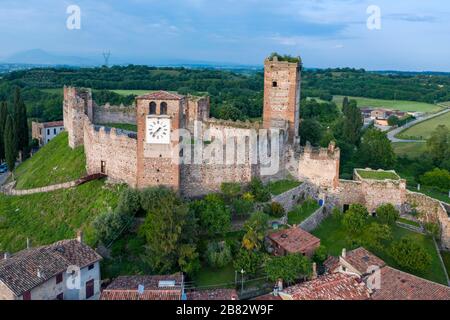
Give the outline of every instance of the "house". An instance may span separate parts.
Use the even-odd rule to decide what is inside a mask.
[[[50,245],[32,248],[31,246],[13,255],[6,253],[0,263],[0,300],[74,300],[97,299],[100,292],[100,264],[101,256],[83,242],[81,232],[76,239],[59,241]]]
[[[360,247],[347,253],[345,248],[343,249],[340,257],[330,257],[324,262],[325,267],[329,272],[333,273],[338,272],[342,272],[354,274],[361,277],[371,274],[374,268],[381,268],[385,266],[385,262],[362,247]]]
[[[190,300],[238,300],[238,295],[236,289],[218,289],[191,291],[185,293],[185,288],[184,277],[182,273],[177,273],[172,275],[151,275],[129,276],[121,276],[116,279],[101,293],[100,300]]]
[[[101,293],[100,300],[182,300],[184,289],[184,280],[182,272],[171,275],[150,275],[128,276],[121,276],[116,279]]]
[[[43,146],[47,144],[51,140],[60,133],[64,131],[64,121],[47,122],[41,123],[32,121],[32,139],[36,139],[39,143],[39,146]]]
[[[274,255],[284,255],[292,253],[299,253],[309,257],[312,257],[315,251],[320,245],[320,239],[307,232],[299,227],[295,226],[288,229],[283,229],[272,233],[268,235],[268,239],[271,245]]]

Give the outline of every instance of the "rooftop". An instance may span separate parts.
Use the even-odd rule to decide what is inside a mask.
[[[24,293],[45,282],[58,274],[66,271],[69,266],[75,265],[82,268],[101,260],[101,256],[88,246],[75,240],[63,240],[50,245],[27,249],[19,252],[6,259],[0,260],[0,280],[18,297]]]
[[[138,96],[136,99],[140,99],[157,100],[181,100],[185,97],[183,96],[178,94],[165,91],[158,91],[154,92]]]
[[[355,169],[357,173],[362,179],[375,180],[387,180],[385,179],[394,180],[400,180],[400,176],[394,171],[377,170],[367,169]]]
[[[357,249],[350,251],[346,253],[345,257],[340,258],[343,259],[359,272],[359,273],[363,275],[367,273],[370,267],[375,266],[380,268],[386,265],[384,261],[362,247],[357,248]]]
[[[320,239],[305,231],[299,227],[293,227],[291,228],[277,231],[269,234],[269,238],[283,248],[290,253],[296,253],[303,252],[308,249],[320,243]]]
[[[234,289],[213,289],[211,290],[206,290],[192,291],[187,293],[187,300],[238,300],[238,295],[236,290]]]
[[[55,121],[51,122],[47,122],[43,123],[44,128],[60,127],[64,127],[64,122],[62,121]]]

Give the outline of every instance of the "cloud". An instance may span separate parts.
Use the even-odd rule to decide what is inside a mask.
[[[386,16],[389,19],[401,21],[412,22],[424,22],[433,23],[438,21],[437,17],[429,15],[409,14],[395,13],[397,14],[390,14]]]

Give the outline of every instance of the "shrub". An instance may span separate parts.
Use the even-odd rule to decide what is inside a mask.
[[[378,218],[381,223],[386,224],[392,225],[393,224],[398,220],[400,216],[398,211],[392,204],[388,203],[380,206],[376,209],[376,214]]]
[[[117,212],[131,216],[135,216],[141,209],[141,202],[140,193],[138,190],[130,189],[132,188],[127,188],[122,191],[119,198],[118,204],[116,210]]]
[[[392,240],[392,232],[390,226],[387,224],[383,224],[372,222],[364,231],[364,235],[362,241],[364,246],[369,248],[378,250],[382,250],[384,242]]]
[[[209,266],[216,268],[222,268],[231,262],[232,258],[231,249],[229,245],[225,242],[212,242],[208,244],[206,255],[206,260]]]
[[[239,271],[244,270],[246,275],[255,275],[257,272],[259,267],[262,265],[264,256],[259,252],[242,248],[239,252],[234,260],[234,265],[235,269]]]
[[[323,264],[323,263],[328,257],[328,253],[327,248],[323,245],[320,245],[315,251],[312,260],[318,264]]]
[[[235,198],[239,196],[241,192],[241,185],[238,183],[222,183],[221,186],[221,191],[227,200],[229,200]]]
[[[366,222],[368,216],[368,212],[366,208],[364,206],[357,204],[352,204],[347,212],[344,214],[343,219],[343,223],[347,230],[352,233],[358,233],[362,231],[362,229]]]
[[[267,204],[264,208],[264,213],[265,213],[270,216],[274,217],[279,218],[283,217],[285,215],[285,211],[283,206],[279,203],[277,202],[273,202],[269,204]]]
[[[249,185],[249,189],[251,193],[255,198],[256,201],[261,202],[266,202],[270,200],[271,198],[271,194],[269,190],[266,186],[264,186],[261,180],[257,178],[253,178],[250,183]]]
[[[214,194],[210,194],[204,198],[206,199],[194,201],[191,205],[191,209],[194,211],[195,215],[199,222],[199,226],[201,231],[211,236],[218,234],[223,234],[229,231],[231,224],[231,213],[219,195]]]
[[[306,257],[300,254],[290,254],[283,256],[273,257],[269,258],[265,265],[265,271],[268,277],[272,281],[276,281],[279,279],[283,279],[287,284],[292,283],[300,278],[305,277],[310,275],[312,269],[310,260]]]
[[[105,244],[108,244],[115,239],[126,226],[130,224],[132,218],[130,216],[120,213],[116,211],[109,211],[98,215],[92,223],[95,233],[97,239]]]
[[[436,168],[431,171],[426,172],[420,179],[421,182],[425,185],[435,187],[445,192],[447,192],[450,188],[450,172],[444,169],[443,169]]]
[[[391,251],[392,256],[398,265],[402,267],[411,272],[422,272],[426,270],[430,267],[431,263],[431,257],[429,253],[422,247],[418,241],[412,238],[406,237],[400,240],[396,241],[392,244]]]
[[[253,202],[247,200],[240,198],[242,199],[237,199],[233,200],[232,205],[234,211],[236,215],[241,216],[248,216],[253,210],[254,205]]]
[[[242,240],[242,246],[248,250],[261,249],[268,226],[269,216],[264,213],[260,212],[256,212],[248,219],[244,225],[244,229],[246,232]]]
[[[426,231],[431,235],[436,238],[438,238],[440,234],[440,228],[439,224],[431,222],[428,222],[427,224],[426,222],[424,226]]]

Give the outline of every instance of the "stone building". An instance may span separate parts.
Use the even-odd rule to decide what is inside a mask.
[[[47,144],[51,140],[64,130],[64,125],[63,121],[47,122],[41,123],[33,121],[32,124],[32,139],[37,139],[39,146],[43,146]]]
[[[88,174],[104,173],[113,181],[124,182],[133,187],[166,186],[177,190],[184,196],[195,197],[220,190],[220,185],[224,182],[248,183],[253,177],[259,177],[265,181],[279,179],[289,176],[330,188],[336,187],[338,181],[340,150],[332,145],[327,149],[300,148],[298,135],[300,98],[301,61],[296,63],[280,61],[276,57],[265,60],[264,107],[262,123],[217,120],[209,117],[209,97],[185,96],[170,92],[160,91],[138,96],[133,107],[115,106],[99,106],[93,101],[90,89],[64,87],[64,123],[69,136],[69,144],[72,148],[84,144]],[[101,123],[131,123],[137,125],[137,133],[102,126]]]
[[[80,234],[77,239],[60,241],[53,244],[34,248],[30,247],[11,256],[6,252],[0,263],[0,300],[88,300],[98,299],[100,291],[100,264],[101,256],[83,242]]]

